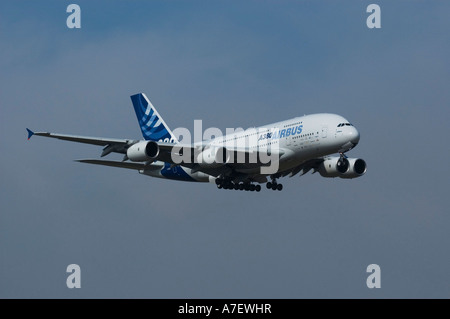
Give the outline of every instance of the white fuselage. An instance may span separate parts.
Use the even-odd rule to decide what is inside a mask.
[[[264,150],[269,149],[274,150],[281,149],[286,151],[281,157],[279,171],[282,171],[296,166],[310,159],[319,157],[335,153],[347,151],[355,146],[359,140],[359,134],[355,127],[351,125],[344,125],[338,128],[338,125],[348,123],[346,119],[341,116],[333,114],[314,114],[295,118],[255,128],[251,128],[243,131],[216,138],[210,142],[211,146],[222,146],[226,148],[244,148]],[[252,170],[244,170],[245,173],[252,173]],[[255,173],[260,169],[254,169]]]
[[[359,142],[359,132],[344,117],[334,114],[323,113],[302,116],[279,122],[245,130],[222,136],[200,143],[205,147],[223,147],[227,149],[272,150],[283,150],[283,154],[279,160],[279,172],[295,167],[311,159],[336,153],[345,152],[353,148]],[[183,167],[184,172],[195,181],[202,182],[212,182],[215,178],[201,172],[194,172],[190,169]],[[162,171],[144,172],[148,175],[156,177],[169,178],[167,172]],[[242,173],[250,174],[259,172],[259,168],[250,168],[237,170]]]

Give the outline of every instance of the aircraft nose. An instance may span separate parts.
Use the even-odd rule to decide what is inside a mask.
[[[355,127],[352,126],[348,133],[348,136],[350,141],[355,147],[358,143],[360,139],[360,135],[358,131]]]

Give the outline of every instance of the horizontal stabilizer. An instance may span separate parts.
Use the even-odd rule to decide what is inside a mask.
[[[154,170],[159,169],[163,167],[163,164],[159,164],[151,163],[152,164],[138,163],[125,162],[113,161],[102,160],[90,159],[83,159],[79,160],[75,160],[75,161],[83,163],[87,163],[92,164],[108,166],[114,167],[131,169],[140,170]]]

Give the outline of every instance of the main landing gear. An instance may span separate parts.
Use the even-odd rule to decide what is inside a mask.
[[[283,189],[283,185],[282,184],[278,184],[275,179],[273,180],[271,181],[273,182],[267,182],[266,186],[268,190],[269,189],[281,191]]]
[[[249,183],[236,183],[232,181],[220,178],[217,178],[216,181],[217,188],[222,189],[226,189],[233,190],[231,189],[237,190],[254,191],[259,192],[261,191],[261,187],[260,185],[256,185]]]
[[[228,178],[224,178],[220,177],[215,180],[218,189],[226,189],[233,190],[231,189],[237,190],[254,191],[259,192],[261,191],[261,187],[260,185],[256,185],[248,182],[240,183],[236,183],[232,181],[232,180]],[[278,183],[274,177],[271,182],[267,182],[266,185],[267,189],[277,190],[280,191],[283,189],[283,185]]]

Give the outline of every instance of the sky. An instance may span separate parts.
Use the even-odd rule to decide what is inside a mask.
[[[245,1],[1,1],[0,6],[0,206],[0,298],[450,298],[450,238],[448,142],[450,63],[450,3],[446,1]],[[171,129],[183,127],[193,130],[194,120],[203,120],[203,128],[216,127],[220,129],[258,126],[307,114],[328,112],[342,115],[359,129],[361,141],[348,155],[365,159],[369,169],[364,176],[351,180],[323,178],[318,174],[283,179],[284,191],[243,192],[219,190],[209,183],[185,183],[147,177],[130,170],[76,163],[75,159],[100,157],[100,147],[37,137],[27,141],[26,127],[38,131],[105,137],[139,139],[141,135],[129,95],[145,92]],[[73,2],[81,7],[81,29],[68,29],[66,7]],[[373,2],[381,7],[381,29],[368,29],[366,7]],[[81,268],[81,288],[68,289],[66,267],[75,263]],[[381,271],[381,288],[368,289],[366,282],[369,264],[379,264]],[[107,159],[122,159],[116,153]]]

